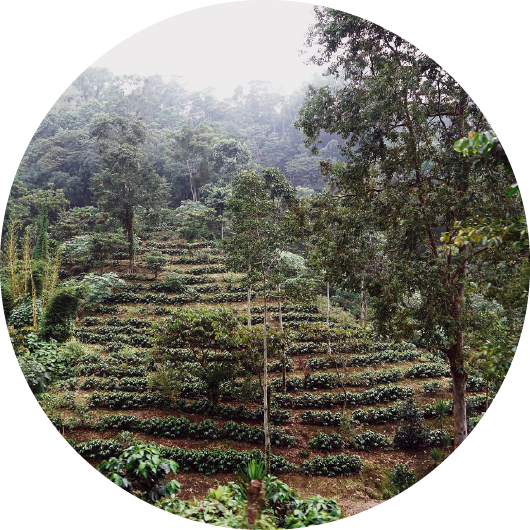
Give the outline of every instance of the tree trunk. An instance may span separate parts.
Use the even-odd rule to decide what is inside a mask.
[[[466,392],[466,385],[468,377],[464,367],[464,362],[462,354],[463,338],[463,334],[459,332],[457,340],[449,349],[448,352],[453,382],[453,410],[454,432],[454,448],[458,447],[464,440],[467,436]]]
[[[253,479],[247,487],[247,514],[248,528],[251,528],[261,517],[266,504],[265,487],[261,480]]]
[[[135,262],[134,233],[133,230],[133,217],[132,212],[127,212],[125,218],[125,226],[127,234],[128,242],[129,266],[129,272],[132,272],[134,268]]]
[[[264,314],[263,329],[263,360],[264,364],[263,375],[264,416],[264,437],[265,467],[266,473],[270,473],[270,463],[271,447],[269,426],[270,410],[270,402],[268,384],[268,347],[267,324],[267,300],[265,276],[263,280],[264,296],[264,309],[263,316]]]
[[[281,297],[281,288],[279,283],[277,284],[278,298],[279,321],[280,327],[280,331],[283,333],[284,330],[283,325],[282,308]],[[282,352],[283,365],[282,368],[282,389],[283,393],[286,393],[286,367],[287,359],[285,349]]]
[[[364,327],[367,320],[367,309],[366,296],[364,288],[364,277],[361,281],[360,302],[360,316],[361,326]]]
[[[280,284],[277,285],[278,299],[279,321],[280,327],[280,331],[283,332],[283,323],[282,312],[281,295],[281,291]]]
[[[447,353],[449,360],[453,382],[453,410],[454,432],[454,448],[458,447],[464,440],[467,436],[466,390],[466,385],[468,376],[465,370],[463,354],[463,333],[460,321],[463,313],[464,305],[465,287],[464,280],[466,272],[466,262],[464,262],[458,276],[458,283],[456,283],[456,291],[451,296],[451,315],[459,329],[455,333],[453,344],[448,348]],[[467,254],[468,250],[467,244],[460,248],[460,253]]]
[[[327,289],[327,298],[326,317],[326,324],[329,329],[330,325],[330,283],[328,280],[326,285]]]
[[[328,280],[326,285],[327,289],[327,298],[326,319],[326,325],[329,331],[330,325],[330,283]],[[331,355],[331,343],[329,334],[328,332],[327,351],[328,355]]]
[[[252,326],[251,307],[251,285],[249,282],[247,293],[247,310],[248,322],[248,326]],[[248,275],[250,278],[251,266],[249,264],[248,269]]]
[[[189,162],[187,159],[186,162],[189,174],[190,189],[192,194],[192,201],[195,202],[197,201],[197,195],[195,187],[193,184],[193,178],[192,173]]]

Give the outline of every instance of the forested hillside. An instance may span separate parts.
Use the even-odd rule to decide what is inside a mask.
[[[357,512],[402,492],[437,466],[464,441],[489,407],[509,369],[523,324],[528,294],[528,232],[519,190],[504,149],[479,108],[457,82],[421,51],[381,27],[333,9],[317,8],[305,43],[312,51],[311,62],[328,65],[328,74],[287,97],[273,91],[267,83],[257,81],[221,102],[210,91],[188,92],[177,78],[115,76],[103,69],[88,68],[64,93],[42,123],[29,146],[14,183],[3,224],[1,280],[3,307],[17,359],[30,387],[55,426],[80,454],[119,486],[169,512],[200,521],[241,528],[295,528],[328,522]]]
[[[318,157],[312,156],[304,145],[302,133],[293,126],[304,97],[305,87],[288,96],[275,93],[268,82],[254,81],[246,92],[240,87],[234,91],[232,98],[221,101],[212,96],[212,91],[188,92],[177,78],[167,81],[159,77],[115,76],[103,68],[88,68],[61,97],[42,123],[29,146],[17,176],[26,187],[44,189],[50,185],[63,190],[72,207],[88,206],[94,203],[90,188],[90,178],[100,168],[100,161],[89,129],[96,115],[113,113],[124,118],[142,120],[148,132],[144,148],[147,158],[160,176],[167,180],[171,191],[169,205],[176,208],[183,200],[198,200],[202,185],[219,182],[221,177],[245,167],[279,167],[294,185],[319,189],[324,185],[318,166]],[[319,157],[328,160],[340,159],[337,146],[339,137],[324,134]]]

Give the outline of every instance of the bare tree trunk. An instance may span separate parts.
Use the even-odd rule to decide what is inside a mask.
[[[367,312],[366,295],[364,289],[364,277],[361,281],[360,302],[360,316],[361,326],[364,327],[367,319]]]
[[[251,285],[249,281],[249,283],[247,293],[247,310],[248,322],[248,326],[252,326],[251,307]],[[248,269],[248,275],[250,278],[251,266],[249,264]]]
[[[326,325],[329,331],[330,325],[330,283],[328,280],[326,285],[327,289],[327,298],[326,319]],[[330,337],[328,332],[327,352],[329,356],[330,354],[331,356],[331,342]]]
[[[280,331],[283,332],[283,322],[282,313],[281,294],[281,289],[280,284],[277,284],[278,300],[279,317]]]
[[[282,390],[285,394],[287,390],[286,387],[286,370],[287,358],[285,349],[283,349],[282,354],[283,363],[282,370]],[[283,325],[282,308],[281,297],[281,288],[279,282],[277,285],[278,299],[279,321],[280,327],[280,331],[283,333],[284,330]]]
[[[129,266],[129,272],[133,271],[135,264],[135,252],[134,243],[133,220],[133,216],[132,212],[126,212],[125,218],[125,222],[128,241]]]
[[[454,361],[450,361],[453,384],[453,403],[454,437],[454,448],[458,447],[463,442],[467,436],[466,391],[466,385],[468,377],[464,367],[463,359],[460,357]],[[455,344],[449,349],[460,349],[460,344]]]
[[[330,325],[330,283],[328,280],[326,285],[327,289],[327,298],[326,317],[326,324],[329,329]]]
[[[465,370],[463,354],[463,333],[460,328],[455,334],[454,342],[447,350],[453,382],[453,410],[454,432],[454,448],[458,447],[464,440],[467,436],[466,387],[468,376]],[[452,316],[459,326],[459,322],[463,313],[465,290],[464,280],[466,268],[465,261],[456,286],[457,292],[452,294]],[[465,244],[460,250],[461,253],[467,253],[469,248]]]
[[[221,220],[221,238],[223,241],[224,237],[224,223],[222,219]]]
[[[192,194],[192,198],[193,202],[197,202],[197,194],[195,188],[193,184],[193,177],[191,169],[188,160],[186,160],[186,162],[189,174],[190,189]]]
[[[263,376],[264,374],[263,383],[264,409],[264,439],[265,465],[266,473],[269,473],[270,469],[270,463],[271,447],[269,426],[270,412],[270,402],[268,384],[268,347],[267,324],[267,300],[265,274],[263,277],[264,299],[264,310],[263,314],[264,318],[263,323],[263,359],[264,363]]]

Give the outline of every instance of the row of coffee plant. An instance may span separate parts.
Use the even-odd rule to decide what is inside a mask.
[[[162,457],[174,460],[178,465],[180,471],[192,471],[207,475],[225,472],[234,472],[252,460],[262,461],[265,457],[260,450],[246,451],[237,451],[230,449],[205,449],[201,450],[174,448],[163,446],[158,446]],[[107,440],[95,439],[85,442],[77,443],[72,440],[68,440],[74,449],[82,456],[86,458],[102,459],[117,456],[123,451],[122,445],[116,440]],[[282,456],[272,454],[271,459],[271,473],[287,473],[296,469],[295,464],[287,460]]]
[[[240,423],[230,420],[220,427],[209,418],[197,423],[191,421],[187,418],[169,416],[165,418],[151,417],[146,420],[134,415],[122,414],[102,415],[94,425],[95,429],[104,431],[108,429],[116,429],[140,432],[147,435],[206,440],[229,440],[253,443],[262,443],[264,439],[263,429],[256,426],[250,426],[245,423]],[[274,426],[271,430],[271,444],[281,447],[292,447],[295,443],[295,437]]]
[[[290,408],[327,408],[340,405],[346,400],[347,405],[352,406],[369,405],[387,402],[405,398],[413,395],[413,390],[407,387],[391,384],[374,387],[363,392],[349,392],[325,393],[321,394],[303,393],[298,395],[284,394],[277,393],[273,395],[273,402],[276,406]]]

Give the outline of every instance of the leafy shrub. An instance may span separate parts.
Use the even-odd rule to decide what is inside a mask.
[[[303,462],[299,470],[304,474],[321,476],[321,475],[333,477],[337,475],[344,476],[351,476],[352,474],[361,473],[364,465],[358,455],[337,454],[332,456],[324,457],[317,456],[311,460],[307,460]]]
[[[31,296],[25,296],[23,297],[18,297],[14,302],[14,307],[11,311],[8,324],[13,325],[17,330],[29,326],[33,326],[33,301]],[[42,317],[42,313],[40,300],[36,301],[37,322],[39,323]]]
[[[87,402],[88,406],[96,408],[107,408],[112,410],[121,409],[140,409],[153,407],[154,408],[168,408],[172,403],[171,398],[155,392],[146,393],[126,392],[116,391],[118,392],[109,392],[101,393],[96,391],[89,395]]]
[[[155,280],[157,279],[158,275],[164,268],[164,267],[168,261],[167,257],[158,250],[153,250],[153,252],[147,253],[142,256],[145,263],[145,267],[153,272]]]
[[[187,401],[183,399],[179,399],[175,404],[176,409],[182,412],[203,414],[218,418],[247,420],[252,421],[263,421],[263,407],[252,409],[242,405],[233,406],[227,405],[213,404],[207,400]],[[289,410],[281,410],[272,408],[270,412],[271,423],[279,424],[289,422],[291,415]]]
[[[85,291],[84,306],[90,310],[98,310],[99,312],[103,312],[99,306],[103,303],[106,298],[110,297],[114,289],[121,286],[125,286],[125,282],[118,277],[116,273],[111,272],[111,273],[100,274],[92,273],[85,275],[81,282],[81,285]]]
[[[407,387],[390,384],[378,386],[363,392],[346,392],[347,404],[353,406],[376,404],[410,397],[413,393],[412,389]],[[290,408],[326,408],[342,404],[345,396],[341,393],[332,393],[314,394],[306,392],[295,396],[288,394],[275,394],[272,401],[275,405]]]
[[[346,444],[340,435],[336,433],[327,434],[322,432],[317,435],[308,441],[308,446],[310,448],[328,453],[338,449],[344,449],[346,446]]]
[[[469,429],[470,431],[473,430],[482,418],[483,417],[483,413],[477,416],[471,417],[470,417],[468,421],[469,425]]]
[[[416,482],[416,477],[414,473],[409,469],[407,465],[402,464],[398,464],[391,469],[390,476],[390,481],[397,494],[406,490]]]
[[[484,379],[482,377],[474,375],[469,375],[466,384],[466,390],[469,392],[475,392],[484,390],[486,383]]]
[[[409,378],[426,378],[435,377],[448,376],[450,373],[448,365],[440,363],[421,363],[413,366],[406,370],[405,376]]]
[[[19,357],[18,359],[19,365],[28,384],[33,393],[36,394],[44,392],[51,379],[51,375],[43,365],[32,358],[24,357]]]
[[[83,293],[77,286],[67,286],[60,287],[55,290],[46,304],[43,317],[42,325],[40,328],[40,335],[46,339],[54,339],[60,342],[65,342],[71,335],[73,331],[73,327],[79,306],[83,297]]]
[[[296,499],[290,506],[290,514],[286,517],[284,523],[279,527],[288,529],[291,528],[297,528],[323,524],[337,520],[342,516],[342,511],[338,506],[336,501],[324,498],[319,495],[305,499]]]
[[[419,408],[412,399],[407,399],[402,405],[402,411],[401,415],[404,423],[396,430],[393,441],[394,446],[398,448],[415,448],[429,445],[431,440],[429,428],[425,425],[423,412]]]
[[[389,448],[391,446],[391,442],[383,435],[379,433],[368,430],[354,436],[352,442],[353,448],[360,450],[370,451]]]
[[[427,395],[436,393],[440,391],[441,389],[441,383],[438,381],[430,381],[422,384],[423,392],[424,395]]]
[[[120,487],[127,490],[146,501],[153,503],[163,497],[170,496],[180,491],[180,485],[174,480],[162,484],[162,478],[169,473],[177,473],[178,465],[171,459],[162,458],[160,451],[156,446],[141,444],[127,448],[118,458],[114,457],[104,461],[98,466],[98,470]]]
[[[263,460],[264,456],[261,451],[255,450],[248,452],[242,451],[214,449],[194,450],[188,450],[177,447],[171,448],[163,446],[158,446],[162,457],[174,460],[178,465],[180,471],[193,471],[209,475],[224,472],[233,472],[250,459]],[[69,442],[79,454],[87,458],[108,458],[112,456],[118,456],[122,451],[120,443],[115,440],[106,440],[94,439],[87,442],[77,443],[69,439]],[[271,459],[271,470],[276,473],[286,473],[295,469],[294,464],[288,461],[282,456],[272,454]]]

